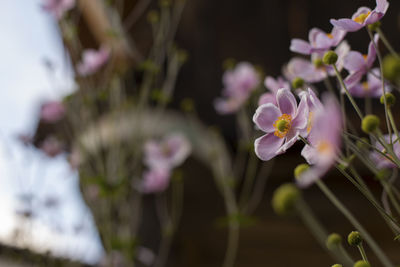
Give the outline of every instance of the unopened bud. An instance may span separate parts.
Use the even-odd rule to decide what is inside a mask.
[[[390,93],[386,93],[386,94],[381,96],[380,101],[381,104],[384,104],[385,102],[385,97],[386,99],[386,104],[389,106],[393,106],[395,103],[396,99],[394,95]]]
[[[286,183],[277,188],[273,194],[272,201],[272,206],[275,212],[280,215],[285,215],[289,214],[293,212],[296,201],[299,199],[300,195],[301,194],[299,189],[293,184],[289,183]]]
[[[363,118],[361,127],[364,132],[368,134],[372,133],[378,129],[380,122],[379,118],[375,115],[368,115]]]
[[[333,233],[329,235],[326,241],[326,245],[329,250],[333,250],[338,248],[342,241],[342,237],[338,234],[337,233]]]
[[[299,77],[295,78],[292,82],[292,87],[295,89],[300,88],[304,86],[304,80],[302,78]]]
[[[360,260],[356,262],[353,266],[354,267],[371,267],[371,265],[367,262],[363,260]]]
[[[308,170],[309,169],[309,165],[307,164],[301,164],[297,166],[294,170],[294,175],[295,179],[300,179],[301,174]]]
[[[348,238],[347,239],[349,244],[353,246],[357,246],[361,244],[362,242],[362,238],[359,232],[357,231],[352,231],[348,236]]]
[[[329,65],[333,65],[337,62],[338,58],[338,55],[333,51],[328,51],[324,54],[323,59],[323,63]]]

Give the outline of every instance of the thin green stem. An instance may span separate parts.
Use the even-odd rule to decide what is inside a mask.
[[[384,180],[381,181],[382,185],[387,194],[388,195],[391,202],[394,207],[399,215],[400,215],[400,206],[392,192],[390,185]]]
[[[376,30],[379,35],[380,39],[382,40],[384,44],[388,49],[391,54],[397,58],[400,58],[399,56],[391,45],[390,43],[383,32],[379,26]]]
[[[336,208],[342,212],[342,213],[351,223],[361,234],[365,240],[385,267],[394,267],[394,266],[389,259],[366,230],[358,221],[352,214],[336,197],[324,183],[322,180],[317,180],[317,184],[321,190],[327,197],[336,207]]]
[[[384,101],[385,113],[386,123],[389,135],[390,140],[390,144],[392,147],[392,137],[390,124],[388,114],[388,106],[386,96],[385,79],[384,81],[382,57],[377,45],[375,41],[372,33],[370,29],[369,30],[367,26],[367,30],[372,43],[373,43],[374,48],[375,48],[379,63],[380,67],[380,72],[382,84],[382,92]]]
[[[392,143],[394,143],[399,140],[400,140],[400,136],[394,119],[393,116],[392,112],[389,106],[388,113],[389,119],[396,136],[396,140]]]
[[[361,244],[357,246],[359,250],[363,260],[367,262],[369,262],[365,251],[363,246],[362,243]]]
[[[340,73],[337,68],[336,65],[333,65],[333,67],[335,71],[337,78],[341,86],[344,90],[353,107],[360,118],[361,120],[363,119],[363,115],[360,109],[356,103],[354,99],[349,92],[342,78]]]

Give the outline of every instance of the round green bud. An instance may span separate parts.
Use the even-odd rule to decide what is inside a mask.
[[[371,265],[367,262],[363,260],[360,260],[356,262],[353,266],[354,267],[371,267]]]
[[[385,78],[391,81],[396,81],[400,76],[400,59],[394,55],[388,54],[388,55],[384,57],[382,65],[383,65],[383,74]]]
[[[294,175],[295,179],[299,179],[302,173],[303,173],[309,169],[309,165],[307,164],[301,164],[297,166],[294,170]]]
[[[342,238],[339,234],[335,233],[331,233],[328,237],[326,241],[326,245],[329,250],[333,250],[337,248],[341,244],[342,240]]]
[[[329,65],[333,65],[337,62],[338,58],[338,55],[333,51],[328,51],[324,54],[323,59],[323,63]]]
[[[381,96],[380,101],[381,104],[384,104],[384,100],[386,96],[386,102],[388,106],[393,106],[395,103],[396,99],[394,95],[390,93],[386,93],[386,94]]]
[[[293,212],[296,201],[298,200],[301,194],[300,191],[294,184],[290,183],[286,183],[277,188],[273,194],[272,201],[272,206],[275,212],[279,215],[285,215],[289,214]]]
[[[332,265],[332,267],[343,267],[343,265],[339,264],[336,264]]]
[[[295,89],[300,88],[304,86],[304,80],[302,78],[298,77],[296,77],[292,82],[292,87]]]
[[[361,244],[362,242],[362,238],[359,232],[357,231],[352,231],[348,236],[347,240],[349,244],[353,246],[357,246]]]
[[[324,66],[323,60],[320,58],[315,58],[317,59],[313,60],[313,63],[316,68],[320,68]]]
[[[378,129],[380,122],[379,118],[375,115],[370,115],[372,114],[365,116],[363,120],[362,119],[362,123],[361,127],[364,132],[368,134],[369,134],[373,132]]]
[[[368,27],[371,31],[375,31],[381,26],[381,22],[379,21],[376,22],[372,24],[369,24]]]

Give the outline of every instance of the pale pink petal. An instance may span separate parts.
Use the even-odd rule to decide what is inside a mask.
[[[278,107],[277,107],[271,103],[267,103],[262,105],[258,107],[253,117],[253,121],[256,125],[258,128],[267,133],[276,131],[273,125],[274,123],[282,114]]]
[[[276,96],[272,93],[265,93],[261,95],[258,102],[258,106],[261,106],[263,104],[271,103],[275,105],[277,104],[276,101]]]
[[[344,19],[337,19],[339,20],[332,19],[330,20],[331,24],[345,31],[350,32],[354,32],[359,30],[364,26],[350,19],[342,18]]]
[[[344,59],[343,65],[345,69],[349,71],[349,72],[356,71],[357,71],[363,68],[366,64],[366,62],[362,54],[356,51],[350,51]]]
[[[288,114],[292,116],[293,119],[296,114],[297,110],[297,102],[293,94],[288,89],[284,88],[281,88],[277,93],[277,101],[279,108],[283,115],[284,114]]]
[[[310,44],[303,40],[299,39],[292,39],[290,47],[290,51],[295,52],[302,54],[307,55],[311,54],[312,48]]]
[[[255,152],[258,157],[263,161],[267,161],[271,159],[277,155],[277,152],[281,146],[284,140],[284,138],[280,138],[276,136],[272,133],[269,133],[255,140]]]

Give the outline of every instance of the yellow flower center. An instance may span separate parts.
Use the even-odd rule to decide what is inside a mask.
[[[274,123],[273,125],[276,130],[275,129],[274,135],[280,138],[284,138],[290,129],[291,125],[291,119],[292,121],[291,115],[287,114],[283,114],[282,116],[278,117],[278,118]]]
[[[327,33],[326,35],[328,38],[333,39],[333,37],[332,33]]]
[[[313,119],[314,115],[313,112],[310,111],[308,116],[307,129],[307,133],[310,133],[311,130],[313,125]]]
[[[364,22],[368,16],[369,16],[371,12],[369,10],[368,13],[365,13],[361,14],[357,17],[353,19],[356,22],[360,24],[364,23]]]
[[[362,83],[362,87],[364,91],[368,92],[369,90],[369,86],[368,81],[367,83],[366,81]]]

